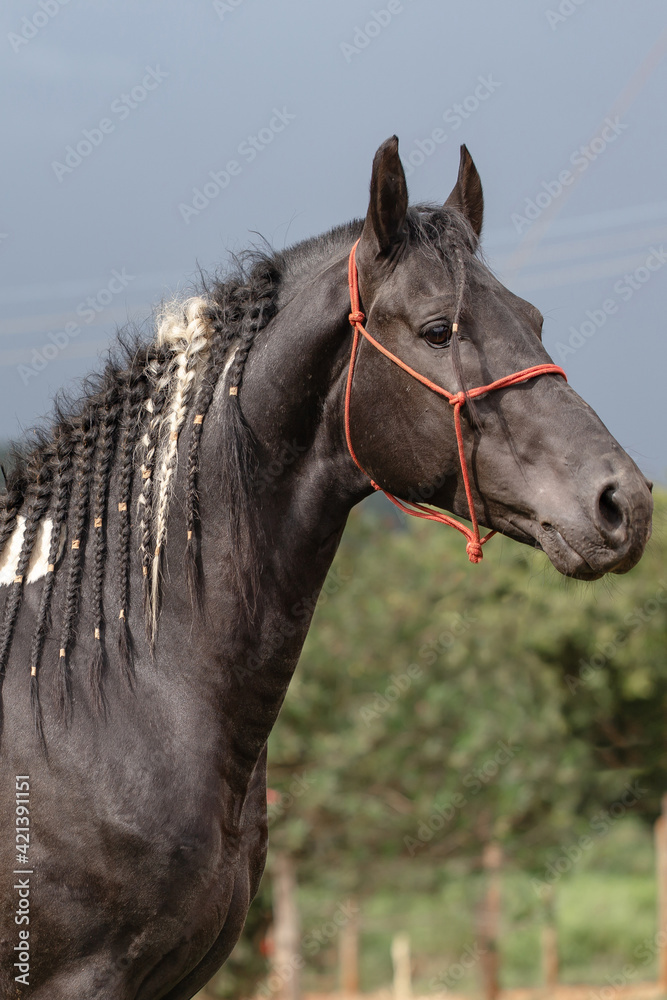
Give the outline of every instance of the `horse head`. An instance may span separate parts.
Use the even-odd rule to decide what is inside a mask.
[[[595,579],[607,572],[624,573],[638,562],[651,532],[651,485],[593,411],[555,369],[541,339],[542,317],[536,308],[504,287],[477,254],[483,216],[482,184],[471,157],[463,145],[457,182],[443,206],[408,206],[407,186],[395,136],[380,146],[373,164],[369,206],[356,252],[360,308],[374,343],[361,338],[350,383],[349,406],[350,447],[357,462],[377,486],[394,497],[415,501],[428,499],[431,505],[468,517],[524,543],[543,549],[560,573],[582,579]],[[550,364],[552,370],[480,395],[475,390],[525,370]],[[452,397],[461,392],[461,444],[457,445],[452,407],[437,389]]]

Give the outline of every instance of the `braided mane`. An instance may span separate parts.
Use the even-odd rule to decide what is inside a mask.
[[[122,672],[130,685],[134,677],[129,599],[132,536],[136,534],[143,577],[145,625],[153,649],[157,632],[169,506],[178,468],[179,439],[188,434],[185,505],[187,540],[185,559],[188,586],[194,600],[199,600],[197,483],[200,444],[204,421],[223,371],[232,392],[224,396],[226,424],[221,482],[235,551],[241,555],[251,532],[244,517],[252,476],[252,442],[240,408],[239,395],[245,364],[255,336],[275,314],[282,256],[254,253],[239,262],[234,276],[203,286],[199,295],[167,305],[158,316],[155,336],[147,341],[122,331],[113,357],[101,376],[88,378],[82,398],[69,404],[57,403],[53,425],[34,432],[30,447],[15,448],[5,493],[0,494],[0,564],[14,558],[3,612],[0,618],[0,686],[6,673],[16,625],[38,539],[48,538],[48,568],[44,576],[30,651],[30,684],[35,728],[44,741],[38,681],[45,642],[51,628],[51,604],[57,577],[64,576],[64,606],[59,622],[60,650],[57,671],[57,699],[65,722],[72,716],[71,655],[76,643],[84,563],[92,581],[84,599],[90,603],[94,625],[94,652],[89,668],[90,689],[98,712],[106,713],[103,680],[107,662],[104,596],[108,546],[115,546],[118,558],[117,607],[113,613]],[[110,539],[108,503],[112,476],[118,493],[118,529]],[[234,573],[247,592],[247,569],[240,558]]]

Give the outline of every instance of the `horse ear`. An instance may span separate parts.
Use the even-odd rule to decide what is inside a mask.
[[[376,256],[388,254],[395,245],[401,241],[405,230],[405,221],[408,205],[408,195],[405,175],[398,152],[398,138],[394,135],[383,143],[378,149],[374,157],[370,189],[370,200],[361,240],[362,244],[372,244]]]
[[[445,205],[459,210],[468,220],[479,239],[481,233],[483,220],[483,194],[481,182],[479,175],[467,147],[463,144],[460,148],[460,163],[457,181],[451,193],[447,199]]]

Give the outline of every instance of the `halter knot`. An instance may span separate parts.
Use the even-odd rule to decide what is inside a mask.
[[[471,539],[466,546],[466,552],[468,555],[470,562],[474,564],[478,563],[483,559],[483,554],[481,542],[473,539]]]
[[[466,401],[466,397],[465,392],[461,391],[449,397],[449,401],[450,405],[454,406],[459,405],[463,406]]]
[[[351,325],[354,326],[358,323],[360,324],[364,322],[365,317],[364,313],[358,310],[350,312],[348,319]]]

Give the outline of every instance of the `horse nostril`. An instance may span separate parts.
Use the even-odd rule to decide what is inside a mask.
[[[624,513],[617,499],[617,489],[615,485],[609,485],[600,494],[598,502],[598,509],[602,526],[610,530],[616,530],[623,524],[624,518]]]

